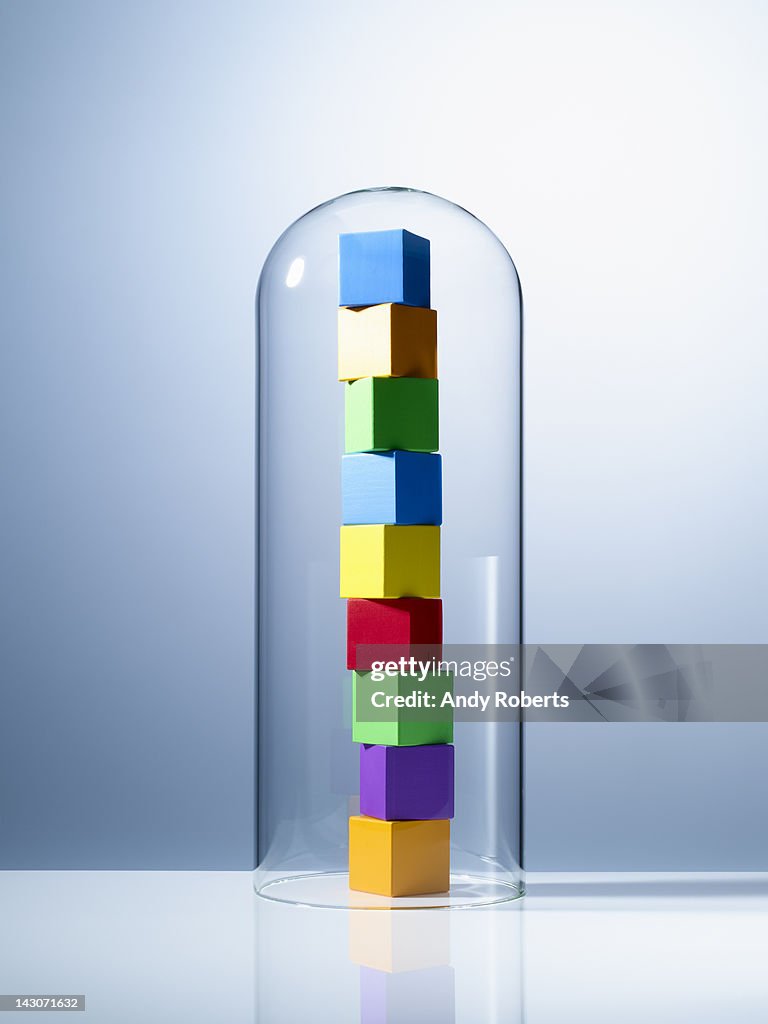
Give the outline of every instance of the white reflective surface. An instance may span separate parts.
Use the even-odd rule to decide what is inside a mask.
[[[513,1024],[676,1022],[763,1022],[768,1014],[768,875],[535,875],[529,878],[529,894],[525,900],[479,911],[400,913],[304,909],[260,900],[253,893],[250,873],[176,873],[0,872],[0,993],[85,993],[88,1022],[212,1022],[274,1024],[412,1023]],[[8,1024],[21,1015],[8,1013]]]

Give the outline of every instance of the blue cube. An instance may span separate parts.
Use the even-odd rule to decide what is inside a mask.
[[[339,235],[339,305],[357,307],[391,303],[430,308],[430,244],[428,240],[403,229],[392,230],[343,234]]]
[[[387,525],[441,525],[442,518],[441,455],[397,450],[383,453],[355,453],[342,456],[342,522],[346,525],[382,524]]]

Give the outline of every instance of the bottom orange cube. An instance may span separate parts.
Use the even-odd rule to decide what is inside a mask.
[[[389,821],[361,816],[354,816],[349,819],[349,886],[354,890],[394,897],[443,892],[449,890],[450,862],[450,820],[433,820]]]

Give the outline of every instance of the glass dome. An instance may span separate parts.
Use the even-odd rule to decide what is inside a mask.
[[[362,292],[339,296],[340,236],[383,231],[402,239],[402,260],[408,243],[428,249],[431,294],[380,294],[372,302],[388,302],[437,311],[437,376],[439,387],[439,451],[442,457],[442,527],[417,527],[439,531],[444,644],[515,645],[521,642],[521,291],[514,263],[494,233],[465,209],[433,195],[405,188],[379,188],[343,195],[310,211],[289,227],[274,245],[263,268],[257,293],[258,387],[258,616],[257,639],[258,771],[258,865],[254,883],[260,895],[290,903],[375,909],[478,906],[522,895],[521,820],[522,813],[521,724],[508,721],[456,722],[453,730],[455,815],[450,825],[450,886],[445,892],[393,895],[349,889],[349,822],[360,814],[360,747],[352,738],[352,683],[346,657],[347,602],[339,596],[340,525],[343,521],[340,468],[345,442],[345,388],[337,363],[338,306],[368,306]],[[406,447],[434,453],[436,442],[412,446],[396,441],[353,445],[354,452]],[[435,377],[435,370],[406,370],[402,376]],[[437,593],[405,589],[396,593],[435,598]],[[419,534],[412,557],[420,557],[427,534]],[[419,393],[437,384],[422,378]]]

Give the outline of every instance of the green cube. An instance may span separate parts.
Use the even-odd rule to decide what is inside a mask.
[[[438,427],[438,380],[419,378],[372,377],[360,379],[345,385],[345,452],[363,452],[397,450],[433,452],[439,448]]]
[[[453,739],[453,708],[451,703],[441,706],[444,696],[453,692],[453,677],[451,673],[429,673],[423,682],[416,676],[399,674],[374,682],[371,672],[353,672],[352,742],[390,746],[409,746],[451,743]],[[416,707],[374,706],[374,694],[376,704],[382,704],[387,697],[415,698],[421,702]]]

